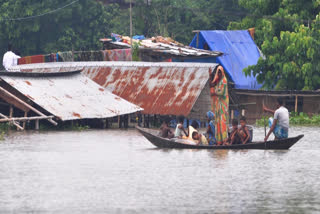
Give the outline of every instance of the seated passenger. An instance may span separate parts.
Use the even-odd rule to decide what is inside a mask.
[[[243,115],[240,120],[240,124],[241,126],[239,130],[238,129],[238,134],[241,140],[241,143],[244,144],[248,143],[250,138],[250,133],[246,125],[246,119]]]
[[[183,117],[182,115],[178,117],[178,122],[175,130],[174,137],[177,138],[181,139],[182,137],[187,135],[187,134],[183,126],[184,119],[184,115]]]
[[[197,121],[193,121],[191,125],[191,126],[188,127],[188,134],[187,136],[183,136],[182,138],[195,143],[198,144],[208,145],[208,142],[205,136],[203,135],[198,133],[197,128],[199,128],[199,125]],[[196,140],[193,138],[194,136],[196,139]]]
[[[208,126],[206,132],[209,144],[209,145],[213,145],[216,144],[215,132],[214,117],[214,113],[210,111],[207,112]]]
[[[200,134],[196,131],[195,130],[192,134],[192,139],[197,143],[195,144],[202,145],[208,145],[208,142],[205,136],[201,134]]]
[[[232,122],[232,129],[230,134],[229,135],[229,136],[224,143],[224,145],[230,145],[237,144],[241,144],[241,140],[238,134],[238,121],[237,119],[233,119]]]
[[[173,138],[174,136],[174,135],[169,126],[169,119],[166,118],[163,122],[160,128],[160,132],[159,135],[160,136],[164,138]]]

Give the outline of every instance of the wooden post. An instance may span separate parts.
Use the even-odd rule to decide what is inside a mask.
[[[26,123],[26,121],[24,121],[23,124],[22,128],[23,126],[23,129],[25,129]],[[24,117],[27,117],[28,112],[25,112],[24,115]]]
[[[121,119],[119,115],[118,118],[118,127],[121,128]]]
[[[295,111],[297,114],[298,110],[298,97],[296,94],[295,99]]]
[[[231,110],[231,120],[234,119],[234,110]]]
[[[24,121],[22,122],[27,121],[35,120],[50,119],[54,117],[55,116],[42,116],[26,117],[22,117],[18,118],[16,117],[8,118],[7,116],[0,113],[0,116],[6,119],[0,119],[0,122],[9,122],[14,121],[12,122],[20,121]]]
[[[14,100],[15,104],[14,105],[22,106],[24,109],[31,110],[41,116],[47,116],[30,105],[23,101],[19,98],[4,89],[5,88],[0,87],[0,91],[2,94],[6,96],[1,98],[7,98],[4,100],[10,100],[7,102],[13,102]],[[48,121],[54,125],[57,125],[57,122],[53,121],[52,119],[48,119]],[[11,109],[10,110],[11,112]]]
[[[130,11],[129,9],[130,13],[130,40],[131,56],[131,61],[133,61],[132,56],[133,58],[133,46],[132,41],[133,31],[132,27],[133,29],[132,18],[132,0],[130,0]]]
[[[131,125],[131,116],[133,115],[128,114],[128,129]]]
[[[144,128],[145,126],[145,115],[143,113],[142,118],[142,122]]]
[[[12,118],[13,116],[13,107],[14,106],[10,105],[10,109],[9,118]]]
[[[35,130],[39,130],[39,120],[36,120],[35,123]]]
[[[197,32],[197,42],[196,47],[199,48],[199,32]]]

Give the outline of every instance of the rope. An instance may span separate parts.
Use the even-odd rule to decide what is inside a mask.
[[[50,14],[57,12],[63,9],[72,5],[73,4],[78,2],[80,0],[76,0],[72,2],[54,10],[44,13],[32,16],[18,18],[14,18],[4,19],[0,20],[0,22],[9,21],[20,21],[36,18]]]

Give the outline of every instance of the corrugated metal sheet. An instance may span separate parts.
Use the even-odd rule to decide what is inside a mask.
[[[216,64],[194,63],[152,63],[130,62],[72,62],[68,63],[52,63],[17,66],[22,70],[29,69],[29,71],[44,72],[53,71],[57,72],[62,71],[74,70],[76,68],[81,68],[84,74],[100,85],[117,95],[135,104],[144,108],[144,113],[149,114],[176,115],[189,115],[193,106],[197,100],[200,94],[209,78],[209,71],[217,66]]]
[[[106,90],[88,78],[84,75],[79,73],[74,75],[55,77],[29,77],[7,76],[1,76],[1,78],[34,102],[36,103],[49,112],[62,120],[86,119],[93,118],[104,118],[113,117],[118,115],[127,114],[143,110],[139,107],[117,96]]]

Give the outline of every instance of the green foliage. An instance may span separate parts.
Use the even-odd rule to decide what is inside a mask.
[[[6,132],[10,127],[9,123],[0,123],[0,132]]]
[[[6,138],[4,138],[5,133],[6,132],[2,131],[0,133],[0,141],[2,141]]]
[[[302,112],[298,114],[293,112],[293,113],[290,114],[290,125],[297,126],[320,126],[320,115],[317,114],[310,116],[307,114]],[[266,126],[269,126],[267,125],[268,121],[268,117],[262,117],[262,118],[257,120],[256,123],[257,127],[258,126],[264,127],[265,122],[266,122]]]
[[[37,1],[15,0],[8,0],[0,4],[0,49],[3,54],[6,51],[8,42],[12,42],[14,49],[19,49],[23,56],[38,54],[54,53],[58,51],[79,50],[95,50],[101,48],[101,44],[99,39],[110,35],[112,32],[128,36],[130,31],[129,17],[129,9],[120,9],[119,4],[103,4],[107,1],[99,0],[81,0],[59,11],[35,18],[26,20],[9,21],[5,19],[8,19],[35,16],[41,14],[57,9],[73,1],[59,0],[53,1],[49,0]],[[231,20],[235,20],[240,21],[241,17],[232,14],[244,10],[238,5],[237,0],[201,0],[197,1],[189,0],[153,0],[151,5],[146,4],[144,0],[137,0],[134,5],[133,10],[133,35],[143,35],[150,37],[159,35],[164,36],[169,36],[176,40],[185,44],[189,44],[194,35],[191,30],[220,29],[226,29]],[[226,10],[234,12],[227,14],[222,13]]]
[[[189,44],[194,35],[193,30],[213,30],[217,29],[221,30],[225,30],[231,20],[240,20],[241,17],[233,14],[244,10],[237,4],[237,0],[200,0],[196,1],[192,0],[152,0],[151,5],[147,5],[144,0],[137,0],[135,6],[133,9],[133,26],[134,30],[133,34],[145,35],[146,37],[150,37],[159,35],[164,36],[168,36],[176,40],[185,44]],[[121,13],[117,20],[123,20],[122,25],[117,28],[119,33],[123,33],[129,36],[129,10]],[[225,10],[230,11],[229,14],[225,14]]]
[[[74,123],[67,123],[59,124],[58,126],[54,126],[40,123],[40,125],[39,130],[46,131],[51,130],[68,131],[84,131],[89,129],[90,127],[87,125],[82,125],[76,122]]]
[[[141,61],[140,57],[139,56],[139,43],[135,42],[133,42],[132,49],[133,53],[132,54],[132,61]]]
[[[318,52],[320,45],[320,36],[319,32],[320,28],[317,15],[320,11],[320,4],[319,0],[309,0],[305,1],[293,0],[272,0],[268,1],[252,0],[240,0],[239,4],[249,10],[253,16],[248,16],[240,22],[230,23],[229,29],[233,29],[255,27],[256,31],[256,43],[260,46],[264,56],[258,61],[257,65],[248,67],[243,71],[248,75],[256,75],[259,82],[263,83],[263,87],[267,89],[285,89],[308,90],[320,89],[320,73],[319,66],[320,56]],[[259,17],[254,20],[255,16]],[[309,22],[304,20],[310,20]]]
[[[73,49],[77,50],[82,49],[96,49],[100,47],[99,38],[105,37],[106,35],[110,35],[112,29],[115,23],[109,21],[120,12],[118,5],[109,5],[106,7],[97,1],[89,0],[80,0],[80,1],[55,13],[28,20],[8,21],[2,21],[0,27],[0,35],[1,39],[0,46],[2,52],[6,52],[7,43],[11,42],[15,48],[19,49],[22,55],[26,55],[48,53]],[[70,1],[60,0],[53,1],[49,0],[37,1],[13,0],[9,0],[0,5],[0,20],[11,18],[26,17],[41,14],[63,6]]]

